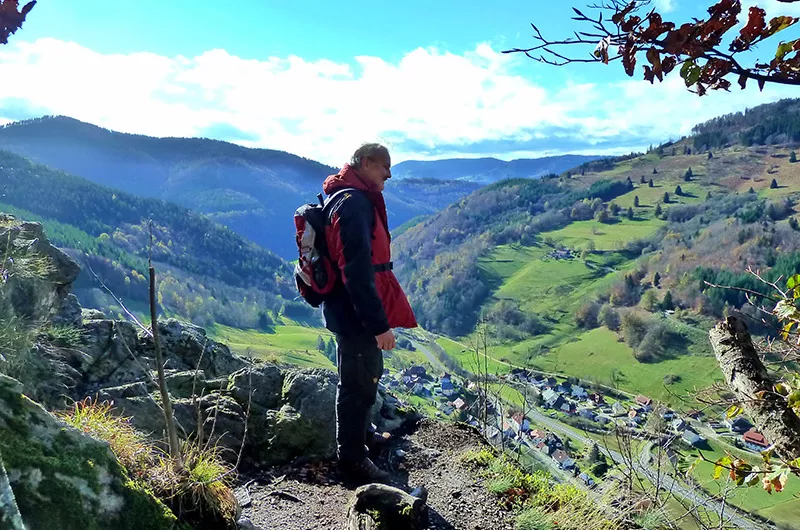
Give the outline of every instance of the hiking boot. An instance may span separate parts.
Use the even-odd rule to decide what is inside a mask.
[[[382,483],[386,484],[390,479],[390,474],[376,466],[370,458],[364,457],[363,459],[355,461],[341,461],[339,464],[340,469],[350,478],[365,483]]]

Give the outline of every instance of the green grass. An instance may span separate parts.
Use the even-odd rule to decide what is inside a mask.
[[[627,243],[648,237],[656,232],[666,222],[656,219],[629,220],[620,216],[617,223],[607,224],[592,220],[574,222],[562,229],[541,234],[544,237],[551,237],[563,245],[573,248],[585,248],[591,240],[598,250],[616,250],[622,248]]]
[[[460,364],[463,368],[474,373],[478,372],[482,372],[488,368],[489,374],[501,374],[509,372],[512,367],[507,364],[499,361],[492,356],[492,352],[490,351],[485,364],[481,355],[480,366],[476,366],[477,364],[474,351],[469,344],[457,342],[451,339],[443,337],[436,338],[436,343],[444,349],[448,356]]]
[[[215,340],[227,344],[233,352],[243,355],[250,351],[255,357],[275,361],[284,362],[302,367],[318,367],[334,369],[333,363],[317,350],[317,336],[322,336],[326,341],[330,339],[331,333],[324,329],[311,327],[288,321],[283,325],[277,325],[273,333],[266,333],[253,330],[244,330],[216,324],[208,328],[209,336]]]
[[[729,499],[730,503],[747,511],[771,518],[775,522],[785,525],[790,528],[800,528],[800,479],[791,475],[783,492],[769,494],[758,486],[737,488]],[[700,462],[693,472],[693,477],[699,481],[705,489],[713,494],[721,492],[727,485],[727,475],[723,473],[723,477],[717,481],[713,479],[714,465],[708,462]],[[747,461],[757,464],[760,459],[759,455],[743,451],[712,439],[709,443],[711,450],[702,450],[703,455],[710,460],[716,460],[724,456],[728,450],[735,456],[744,457]]]
[[[545,371],[568,374],[606,384],[612,383],[612,375],[616,370],[620,388],[636,393],[642,393],[652,398],[673,404],[679,403],[679,399],[672,394],[682,395],[694,388],[703,388],[709,386],[712,382],[722,378],[714,358],[706,356],[688,355],[655,363],[639,363],[634,359],[632,350],[624,342],[618,342],[616,334],[604,328],[599,328],[579,335],[577,340],[564,345],[546,356],[536,357],[532,363],[534,367]],[[671,395],[663,385],[664,374],[680,374],[682,378],[680,382],[669,386]]]

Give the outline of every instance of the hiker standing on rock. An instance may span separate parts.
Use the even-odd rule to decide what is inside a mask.
[[[417,324],[411,307],[392,270],[390,243],[391,239],[383,193],[385,181],[391,178],[391,159],[387,148],[379,144],[365,144],[354,153],[350,161],[337,174],[329,176],[323,183],[323,190],[329,196],[325,209],[327,217],[326,241],[329,254],[342,279],[322,304],[326,327],[336,335],[339,381],[336,404],[336,430],[339,465],[343,472],[355,479],[371,482],[388,480],[388,473],[378,468],[369,457],[366,444],[372,406],[375,402],[378,384],[383,372],[382,350],[391,350],[396,346],[392,328],[415,328]]]

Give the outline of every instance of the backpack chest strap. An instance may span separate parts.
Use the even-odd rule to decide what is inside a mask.
[[[389,262],[387,263],[375,264],[373,265],[375,273],[376,272],[387,272],[393,270],[393,262]]]

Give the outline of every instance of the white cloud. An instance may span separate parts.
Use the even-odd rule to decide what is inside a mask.
[[[43,38],[34,42],[18,41],[0,51],[0,123],[12,118],[8,105],[22,101],[32,109],[67,115],[115,130],[161,136],[196,136],[210,130],[242,131],[234,140],[245,145],[285,150],[338,166],[360,142],[378,139],[392,146],[395,162],[434,151],[440,155],[476,153],[480,144],[500,146],[496,151],[479,153],[508,157],[571,152],[625,151],[638,141],[637,147],[689,132],[692,125],[707,118],[791,95],[789,91],[777,88],[698,97],[686,92],[676,74],[661,85],[632,80],[609,84],[572,84],[556,90],[544,88],[522,75],[538,65],[518,56],[504,55],[484,43],[462,56],[432,48],[411,50],[396,64],[371,56],[357,56],[351,64],[327,60],[309,61],[295,56],[257,60],[242,59],[222,50],[211,50],[197,57],[167,57],[149,53],[102,54],[73,43]]]
[[[674,11],[676,7],[676,1],[672,0],[655,0],[656,7],[660,13],[668,13]]]
[[[742,14],[739,19],[745,21],[749,12],[749,8],[755,6],[763,8],[766,12],[768,19],[773,17],[782,15],[795,16],[800,16],[800,3],[795,2],[793,3],[780,2],[779,0],[742,0]]]

